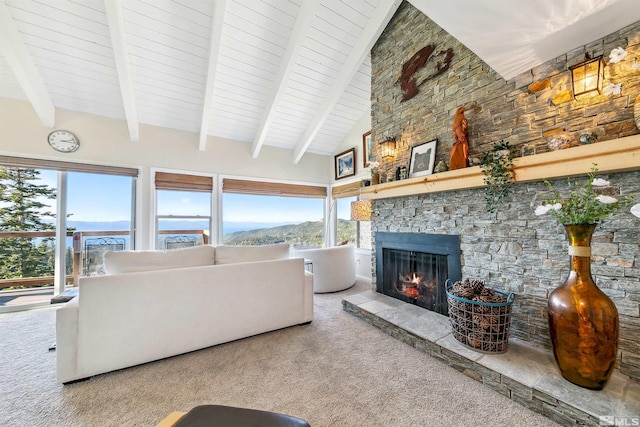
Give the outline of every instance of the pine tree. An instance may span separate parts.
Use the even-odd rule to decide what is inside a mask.
[[[47,205],[42,201],[56,198],[55,190],[46,185],[36,183],[39,179],[40,172],[34,169],[0,167],[0,231],[8,231],[12,232],[54,230],[55,226],[51,222],[47,222],[45,218],[55,218],[55,214],[46,210]],[[45,239],[36,246],[35,239],[29,238],[0,238],[0,278],[35,277],[53,275],[53,250],[52,239]]]
[[[71,275],[73,272],[73,253],[70,246],[66,248],[65,261],[65,265],[66,263],[65,269],[66,275]]]

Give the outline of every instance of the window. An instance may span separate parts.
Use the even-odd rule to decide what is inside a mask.
[[[156,191],[157,200],[156,249],[172,249],[200,245],[209,243],[208,238],[210,234],[211,210],[211,192],[160,190]]]
[[[23,248],[24,270],[0,273],[1,286],[0,291],[7,288],[7,281],[22,281],[8,286],[32,287],[44,285],[46,289],[38,290],[36,294],[25,295],[29,305],[48,303],[51,297],[65,291],[66,284],[71,283],[80,275],[98,273],[102,260],[96,251],[87,256],[81,240],[76,253],[72,249],[72,234],[73,230],[83,232],[83,238],[117,234],[124,244],[133,247],[133,237],[135,186],[138,173],[137,169],[24,158],[0,155],[0,170],[2,174],[2,185],[17,189],[21,200],[29,204],[23,214],[18,213],[21,207],[6,201],[0,201],[1,216],[18,220],[15,224],[3,221],[2,230],[2,259],[7,260],[9,252],[19,241]],[[85,270],[82,265],[83,259],[91,266]],[[10,184],[25,177],[20,185]],[[25,236],[13,237],[16,232],[23,232]],[[13,266],[22,263],[10,261]]]
[[[42,283],[36,283],[37,286],[49,286],[54,283],[55,231],[57,181],[55,172],[32,168],[12,168],[0,167],[0,232],[4,233],[0,241],[0,280],[4,280],[0,289],[23,286],[19,279],[28,278],[40,278]]]
[[[67,228],[77,232],[82,232],[81,245],[82,254],[81,265],[83,275],[104,274],[103,265],[103,256],[106,251],[134,249],[133,211],[134,205],[133,197],[135,190],[132,186],[132,178],[125,176],[78,172],[68,172],[67,177]],[[68,236],[66,241],[67,255],[71,254],[72,237]],[[66,259],[67,269],[71,260]]]
[[[156,249],[175,249],[205,244],[209,244],[209,239],[211,227],[211,213],[213,182],[212,177],[157,172],[155,177],[156,195]]]
[[[261,245],[285,242],[296,248],[324,247],[324,199],[223,193],[223,243],[234,245]]]
[[[356,201],[358,197],[352,196],[354,197],[347,197],[336,199],[337,223],[337,234],[336,243],[339,244],[346,242],[352,244],[357,247],[358,243],[357,234],[357,227],[358,221],[351,221],[351,202]]]
[[[360,182],[353,182],[347,184],[333,187],[331,191],[332,197],[335,201],[337,222],[336,243],[346,242],[350,243],[359,248],[366,249],[371,249],[371,221],[351,221],[351,203],[359,200]]]
[[[325,237],[324,213],[326,196],[326,187],[230,179],[223,179],[222,213],[222,239],[224,244],[247,245],[258,245],[285,242],[296,248],[324,247]]]

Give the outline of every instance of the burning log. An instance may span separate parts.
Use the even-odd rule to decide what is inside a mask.
[[[406,275],[399,275],[397,284],[394,283],[395,290],[404,295],[411,298],[427,300],[431,298],[433,291],[437,284],[435,279],[430,280],[414,272]]]
[[[406,288],[406,289],[403,293],[407,296],[413,298],[418,298],[419,296],[419,292],[417,287],[414,287],[410,288]]]

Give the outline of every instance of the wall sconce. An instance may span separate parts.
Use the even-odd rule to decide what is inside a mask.
[[[371,200],[361,200],[357,201],[351,202],[351,221],[371,221]]]
[[[396,153],[396,141],[394,137],[387,137],[380,145],[381,157],[386,160],[394,158]]]
[[[601,94],[604,78],[604,60],[602,55],[595,58],[590,58],[588,52],[585,56],[585,61],[573,66],[569,67],[571,73],[573,94],[574,98],[585,94],[598,92],[596,93]]]

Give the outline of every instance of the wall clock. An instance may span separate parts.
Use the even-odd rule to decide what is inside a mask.
[[[55,130],[49,134],[48,138],[48,142],[52,148],[60,152],[66,153],[70,153],[76,151],[79,147],[79,140],[72,132],[64,130]]]

